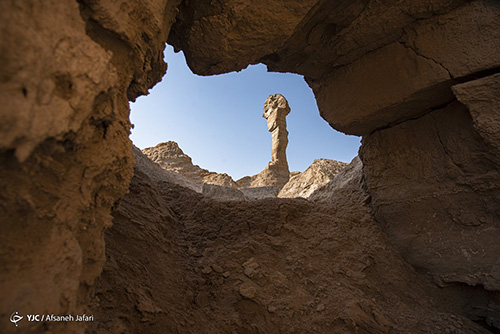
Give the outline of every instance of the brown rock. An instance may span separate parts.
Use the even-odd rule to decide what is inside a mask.
[[[175,172],[186,177],[199,184],[200,188],[203,183],[227,187],[236,187],[236,184],[229,175],[212,172],[201,168],[197,165],[193,165],[192,159],[181,150],[176,142],[170,140],[169,142],[161,143],[153,147],[144,149],[143,152],[149,159],[158,164],[164,169]]]
[[[274,94],[267,98],[264,104],[264,112],[263,116],[267,121],[268,130],[272,133],[272,159],[268,165],[280,169],[286,170],[287,176],[289,175],[288,165],[286,155],[286,148],[288,144],[288,132],[286,129],[286,117],[290,112],[290,108],[286,99],[280,94]]]
[[[316,159],[303,173],[299,173],[291,177],[287,183],[283,187],[278,194],[278,197],[287,198],[301,197],[308,198],[314,194],[319,189],[331,181],[347,164],[342,162],[326,159]]]
[[[274,52],[290,37],[312,7],[316,4],[319,0],[291,1],[284,5],[281,1],[275,0],[267,1],[259,0],[249,3],[226,0],[219,1],[216,5],[202,0],[197,0],[181,5],[174,29],[169,37],[169,43],[182,50],[186,53],[189,66],[193,72],[202,75],[217,74],[244,69],[250,64],[263,57]]]
[[[500,178],[494,153],[475,129],[469,111],[461,104],[454,102],[446,107],[432,112],[416,120],[408,121],[393,127],[378,131],[364,138],[360,153],[364,166],[364,173],[377,220],[408,262],[433,278],[435,282],[441,285],[461,283],[468,286],[481,285],[488,290],[499,290],[500,276],[498,256],[500,249],[500,229],[496,223],[499,219],[500,195]],[[492,301],[489,307],[494,309],[496,302]],[[466,84],[461,90],[467,93]],[[468,95],[462,95],[465,102]],[[488,90],[490,86],[486,85],[484,89]],[[484,83],[492,81],[485,79]]]
[[[257,326],[264,332],[274,332],[294,327],[299,332],[306,332],[315,326],[317,332],[353,333],[357,330],[371,333],[393,331],[419,333],[440,333],[437,327],[450,328],[460,322],[461,331],[473,333],[487,333],[482,328],[461,315],[455,305],[448,303],[442,292],[405,262],[390,244],[368,211],[361,207],[362,198],[347,205],[349,198],[336,209],[302,200],[284,199],[222,203],[202,196],[193,191],[167,182],[155,183],[137,168],[130,190],[115,213],[114,226],[106,232],[108,260],[96,288],[100,301],[91,312],[110,319],[117,314],[127,314],[126,330],[136,332],[144,328],[143,316],[134,311],[134,307],[146,295],[154,313],[146,310],[148,333],[163,333],[166,327],[173,331],[202,332],[209,326],[213,332],[240,332]],[[205,263],[224,263],[224,270],[231,270],[231,279],[220,284],[210,276],[197,271],[201,252]],[[91,323],[91,332],[97,325],[102,332],[111,330],[112,323]],[[273,239],[280,239],[286,247],[273,248]],[[271,237],[267,232],[272,224],[278,231]],[[189,252],[186,243],[196,248],[197,252]],[[255,271],[269,274],[259,279]],[[248,271],[252,278],[248,278],[243,271]],[[285,223],[287,229],[279,229]],[[185,291],[194,291],[189,296]]]
[[[193,190],[199,192],[203,191],[199,184],[192,180],[178,173],[162,168],[161,168],[159,164],[155,163],[146,156],[140,149],[133,145],[133,150],[135,161],[135,165],[137,169],[139,169],[146,174],[154,181],[157,182],[167,181]]]
[[[93,307],[110,322],[95,322],[91,331],[144,332],[144,320],[148,321],[148,331],[231,332],[278,332],[283,328],[300,332],[452,332],[479,333],[489,331],[460,316],[465,314],[495,331],[500,327],[498,293],[499,154],[497,104],[498,78],[498,0],[366,1],[184,1],[176,13],[180,1],[141,0],[133,3],[106,0],[62,2],[0,1],[0,95],[3,107],[0,111],[0,215],[1,235],[0,318],[7,319],[15,308],[58,314],[85,312],[94,291],[98,294]],[[338,193],[327,193],[322,204],[299,200],[271,199],[263,201],[224,203],[213,201],[170,182],[154,182],[138,169],[129,193],[118,206],[132,175],[132,152],[129,140],[128,101],[146,93],[164,74],[163,49],[173,20],[176,24],[168,40],[184,51],[191,68],[203,75],[241,69],[252,63],[265,62],[271,70],[303,74],[316,93],[321,114],[333,125],[347,132],[364,134],[361,165],[355,164],[344,173],[347,183],[335,177],[325,189],[339,189]],[[260,279],[258,304],[235,293],[245,277],[238,265],[253,256],[266,273],[278,271],[295,280],[286,289]],[[235,281],[221,284],[210,275],[196,276],[195,269],[200,255],[228,264]],[[62,323],[30,327],[33,332],[67,333],[85,330],[80,324]],[[404,259],[445,287],[439,291],[411,268]],[[106,233],[107,259],[104,272],[104,229],[111,224],[110,208],[116,208],[113,228]],[[10,333],[18,330],[8,322],[0,323],[0,332]],[[305,305],[316,305],[320,301],[329,307],[319,314]],[[367,204],[371,206],[386,235],[378,229]],[[264,306],[273,302],[279,311],[271,316]],[[196,298],[185,296],[188,289]]]
[[[417,54],[411,49],[398,42],[394,42],[362,57],[354,63],[344,66],[335,71],[326,79],[317,84],[312,84],[321,114],[335,128],[348,134],[365,135],[376,129],[422,113],[434,106],[443,104],[453,99],[453,95],[449,89],[451,85],[451,79],[449,73],[438,64],[431,60]]]
[[[500,90],[500,73],[494,75],[453,86],[453,90],[459,101],[465,105],[469,109],[474,128],[488,145],[492,148],[492,152],[496,157],[497,161],[500,162],[500,97],[498,93]]]

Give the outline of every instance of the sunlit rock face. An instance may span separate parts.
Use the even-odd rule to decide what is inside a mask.
[[[166,170],[175,172],[193,181],[199,185],[201,190],[202,184],[209,184],[227,187],[235,187],[236,185],[232,178],[227,174],[222,174],[206,170],[192,163],[192,159],[181,150],[176,142],[170,140],[169,142],[161,143],[155,146],[144,149],[143,152],[147,157],[158,164]]]
[[[139,1],[132,3],[116,1],[49,1],[0,2],[0,95],[2,103],[0,111],[0,261],[2,268],[0,275],[0,319],[0,333],[43,332],[60,333],[83,332],[85,324],[73,322],[46,323],[26,321],[26,314],[82,314],[87,312],[94,282],[101,273],[104,260],[104,229],[112,224],[111,210],[126,192],[133,173],[133,155],[128,137],[130,126],[128,101],[146,92],[164,75],[163,51],[178,1]],[[25,317],[16,326],[7,320],[15,310]]]
[[[191,243],[180,243],[161,254],[183,254],[180,250],[193,253],[193,265],[174,273],[200,288],[190,292],[181,306],[200,307],[190,319],[205,315],[208,323],[227,323],[209,317],[214,311],[229,317],[234,330],[277,331],[292,326],[299,333],[307,322],[267,321],[277,313],[277,319],[296,319],[297,314],[314,314],[322,322],[327,311],[330,327],[318,329],[333,332],[388,332],[398,324],[403,331],[418,328],[422,332],[494,332],[500,329],[498,239],[499,204],[498,71],[500,65],[500,2],[492,0],[357,1],[260,1],[144,0],[132,2],[113,0],[66,2],[50,1],[0,1],[0,94],[2,102],[0,129],[0,260],[2,264],[0,318],[7,320],[13,311],[65,314],[86,311],[104,262],[104,229],[112,224],[111,211],[126,192],[133,173],[133,156],[129,139],[128,101],[134,100],[160,80],[165,71],[162,53],[166,39],[184,53],[193,72],[204,75],[240,70],[250,64],[265,62],[270,70],[303,74],[313,90],[322,116],[337,130],[364,136],[359,163],[347,183],[331,184],[333,190],[359,183],[366,195],[361,197],[364,211],[368,203],[375,217],[345,219],[328,215],[314,218],[319,209],[300,202],[275,202],[263,216],[258,205],[224,209],[220,203],[207,203],[194,196],[188,203],[213,207],[213,211],[199,207],[193,216],[174,187],[163,189],[171,200],[161,203],[177,208],[193,234],[176,234],[180,237],[192,236]],[[217,262],[216,253],[211,253],[210,243],[236,239],[235,234],[250,238],[233,244],[247,253],[226,262],[242,281],[232,282],[233,289],[218,290],[225,278],[204,268]],[[129,269],[140,291],[125,308],[134,324],[162,314],[138,272],[146,266],[141,259]],[[29,331],[58,333],[83,332],[83,326],[74,323],[30,324]],[[458,309],[450,315],[442,310],[451,310],[412,268],[440,283]],[[151,206],[130,201],[134,206],[121,215],[123,224],[139,224]],[[148,267],[154,278],[181,266],[165,257],[165,268]],[[166,230],[151,228],[144,240],[172,240]],[[174,213],[162,207],[153,222],[175,221]],[[118,255],[130,248],[129,238],[116,233]],[[399,294],[392,295],[381,285],[372,285],[376,278],[394,283]],[[412,305],[399,317],[382,312],[394,305]],[[201,226],[207,216],[219,217],[220,211],[228,213],[220,224]],[[127,330],[127,321],[110,312],[119,330]],[[0,322],[2,334],[17,330],[11,322]],[[286,246],[300,244],[292,249],[290,266],[286,267]],[[417,301],[405,293],[420,285]],[[390,249],[389,240],[396,248],[389,259],[380,249]],[[216,296],[228,297],[229,303],[211,303]],[[260,265],[263,280],[251,283]],[[345,227],[357,220],[358,235]],[[300,253],[312,246],[319,247],[320,253]],[[294,306],[286,298],[291,294],[302,302]],[[332,313],[328,303],[346,306]],[[326,238],[303,242],[319,234],[316,226]],[[273,260],[255,255],[271,251]],[[120,261],[106,263],[113,269],[120,268]],[[237,217],[238,227],[224,232]],[[290,285],[288,277],[306,277]],[[355,304],[338,304],[338,300],[357,300]],[[383,232],[378,232],[376,225],[362,225],[369,221],[378,223]],[[479,328],[462,315],[481,323],[484,329]],[[328,267],[341,255],[339,267]],[[183,308],[172,310],[174,314],[185,314]],[[191,275],[201,265],[199,277]],[[330,223],[339,219],[339,229]],[[336,241],[339,231],[346,237]],[[324,261],[313,260],[328,254]]]
[[[290,177],[289,181],[285,184],[278,194],[278,197],[287,198],[294,198],[296,197],[309,198],[324,186],[332,181],[348,164],[330,159],[316,159],[304,172],[296,174]]]

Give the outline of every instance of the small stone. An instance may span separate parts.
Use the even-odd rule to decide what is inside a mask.
[[[319,304],[316,309],[319,313],[320,312],[324,311],[326,307],[325,306],[324,304]]]
[[[232,274],[228,271],[227,271],[222,274],[224,278],[227,278]]]
[[[239,290],[240,294],[244,297],[249,299],[253,299],[254,298],[256,293],[256,289],[253,287],[245,285],[242,285]]]
[[[201,272],[204,274],[210,274],[212,271],[213,270],[209,267],[206,267],[202,268]]]
[[[213,270],[218,273],[222,273],[223,272],[223,268],[220,266],[216,264],[213,264],[212,267]]]
[[[271,313],[274,313],[277,309],[277,307],[273,305],[269,305],[268,307],[268,311]]]

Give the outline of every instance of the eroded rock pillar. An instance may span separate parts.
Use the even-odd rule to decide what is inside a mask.
[[[271,166],[281,167],[284,169],[288,170],[288,165],[286,157],[286,148],[288,144],[288,132],[286,128],[286,117],[290,112],[290,108],[285,97],[280,94],[275,94],[269,96],[266,100],[264,106],[264,112],[263,116],[267,121],[268,130],[272,133],[272,159],[268,165]]]

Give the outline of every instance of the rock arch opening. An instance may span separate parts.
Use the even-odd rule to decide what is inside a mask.
[[[277,195],[293,175],[295,182],[303,183],[304,190],[294,194],[289,190],[298,186],[288,185],[282,196],[290,197],[311,195],[304,189],[315,189],[327,183],[349,162],[356,156],[359,146],[359,137],[345,135],[333,129],[320,117],[313,93],[301,76],[289,73],[269,73],[265,65],[252,65],[242,71],[212,76],[195,76],[187,66],[182,52],[174,53],[172,47],[167,45],[165,59],[169,67],[162,81],[153,88],[148,96],[141,97],[131,105],[131,120],[134,125],[131,138],[135,145],[144,150],[145,154],[166,169],[184,176],[199,185],[193,189],[202,190],[211,185],[235,188],[241,190],[249,188],[262,188],[263,193],[258,196]],[[292,111],[283,126],[271,129],[274,117],[263,118],[264,105],[269,95],[279,93]],[[282,146],[280,153],[274,151],[279,147],[278,138],[273,136],[280,131],[287,131],[287,144]],[[307,180],[297,177],[307,169]],[[281,165],[276,160],[279,154],[283,155]],[[251,199],[257,194],[256,189],[252,189]]]

